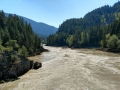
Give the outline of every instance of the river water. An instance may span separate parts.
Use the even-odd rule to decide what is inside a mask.
[[[45,46],[45,48],[50,50],[50,52],[45,52],[38,56],[32,57],[29,59],[33,59],[36,61],[41,61],[43,64],[42,68],[41,68],[37,70],[31,70],[22,76],[21,75],[20,79],[15,81],[2,84],[0,84],[0,90],[120,90],[120,55],[106,52],[99,51],[91,49],[73,49],[67,48],[53,47],[49,47]]]

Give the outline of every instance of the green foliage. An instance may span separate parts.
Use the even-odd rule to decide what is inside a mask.
[[[113,49],[115,49],[117,47],[118,37],[116,35],[112,35],[107,41],[107,47]]]
[[[0,47],[2,51],[7,50],[14,50],[18,51],[19,48],[20,50],[20,46],[23,52],[25,49],[25,54],[26,56],[30,54],[31,53],[27,53],[31,51],[32,51],[32,53],[36,52],[36,50],[41,50],[42,47],[40,46],[41,44],[41,39],[35,34],[34,33],[32,29],[31,25],[26,22],[21,18],[16,15],[13,15],[9,14],[7,18],[2,10],[0,13]],[[22,47],[23,45],[24,47],[24,48]]]
[[[3,47],[3,50],[1,51],[10,51],[14,49],[11,47]]]
[[[47,39],[47,45],[56,46],[62,46],[79,47],[99,47],[101,46],[103,48],[118,49],[120,50],[120,17],[119,19],[120,13],[120,2],[117,2],[111,7],[107,5],[104,6],[96,9],[88,13],[82,18],[73,18],[65,21],[60,25],[56,34],[50,35]]]
[[[2,39],[3,43],[4,46],[6,42],[10,40],[10,35],[7,28],[5,28],[4,35]]]
[[[73,44],[73,35],[70,35],[67,39],[66,41],[69,46],[71,47]]]
[[[2,54],[2,58],[0,58],[0,63],[4,64],[2,65],[7,65],[8,67],[12,64],[13,64],[14,61],[16,61],[20,60],[20,56],[14,51],[6,51]]]
[[[10,54],[10,55],[9,59],[13,62],[17,60],[21,60],[20,59],[17,55],[13,54]]]
[[[24,46],[23,46],[18,50],[18,54],[19,53],[24,56],[27,57],[29,53],[28,52],[26,47]]]
[[[2,40],[0,38],[0,46],[2,44]]]
[[[6,51],[10,51],[14,49],[11,47],[5,47],[1,45],[0,46],[0,51],[2,52]]]
[[[118,40],[117,43],[118,47],[116,48],[120,50],[120,40]]]
[[[106,37],[106,41],[108,41],[110,38],[111,37],[110,34],[106,34],[105,37]]]
[[[100,45],[103,49],[106,45],[106,42],[103,40],[100,41]]]
[[[5,45],[9,47],[13,47],[14,50],[18,50],[19,48],[19,46],[16,40],[9,40],[8,43],[7,41]]]
[[[82,32],[81,35],[81,40],[80,44],[82,45],[86,45],[85,44],[87,41],[87,36],[85,32]]]
[[[52,45],[57,46],[65,46],[67,44],[66,41],[68,37],[68,34],[64,33],[61,32],[61,33],[54,35],[50,35],[47,39],[47,45],[51,45],[52,47]]]

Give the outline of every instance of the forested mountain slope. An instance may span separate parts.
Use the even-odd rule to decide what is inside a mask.
[[[75,18],[67,20],[60,25],[56,34],[50,35],[47,39],[47,45],[60,46],[78,47],[99,47],[101,44],[101,47],[112,48],[118,49],[119,45],[120,33],[120,18],[119,20],[120,14],[120,2],[116,2],[112,7],[107,5],[104,6],[96,9],[88,13],[82,18]],[[116,44],[111,46],[113,47],[110,46],[111,44]],[[109,43],[110,45],[108,45]],[[114,40],[115,39],[117,40]]]
[[[36,52],[37,51],[41,52],[43,48],[39,45],[41,45],[41,40],[33,31],[31,25],[23,20],[23,18],[18,17],[20,16],[9,14],[8,17],[6,17],[4,12],[2,10],[0,13],[0,51],[2,52],[6,50],[13,50],[17,51],[22,54],[26,56],[30,55]]]
[[[27,21],[27,23],[30,23],[33,30],[33,31],[41,37],[46,37],[50,35],[51,34],[57,33],[56,32],[58,29],[56,27],[45,24],[46,23],[38,22],[34,21],[25,17],[19,16],[19,17],[23,18],[24,21]],[[6,13],[4,14],[7,16],[10,14]],[[11,14],[14,15],[16,14]],[[18,16],[18,15],[17,14],[17,16]]]
[[[58,30],[58,34],[60,32],[70,33],[71,34],[75,32],[73,31],[78,29],[80,30],[84,30],[90,27],[97,26],[97,25],[101,26],[102,25],[104,26],[110,24],[114,21],[119,18],[120,14],[120,2],[116,2],[118,3],[115,3],[112,7],[108,5],[106,5],[102,7],[96,9],[88,13],[82,18],[75,18],[67,20],[61,24],[61,25]]]

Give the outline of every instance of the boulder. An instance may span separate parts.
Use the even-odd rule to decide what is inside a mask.
[[[32,69],[34,65],[34,61],[32,59],[30,62],[30,69]]]
[[[2,80],[2,72],[0,72],[0,80]]]
[[[20,75],[22,75],[28,71],[33,68],[34,69],[38,69],[42,67],[42,63],[40,62],[35,62],[32,60],[30,60],[25,57],[21,55],[17,54],[17,52],[13,51],[5,51],[0,57],[0,83],[1,83],[5,81],[6,82],[10,81],[17,80]]]
[[[35,62],[34,65],[34,69],[38,69],[42,67],[42,63],[40,62]]]
[[[18,77],[16,73],[16,72],[9,71],[8,74],[9,78],[7,79],[18,79]]]

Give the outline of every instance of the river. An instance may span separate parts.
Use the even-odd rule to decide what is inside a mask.
[[[2,84],[0,84],[0,90],[120,90],[120,55],[106,52],[104,52],[92,49],[75,49],[56,47],[49,47],[45,46],[44,48],[48,49],[51,51],[49,52],[45,52],[38,56],[32,57],[29,59],[33,59],[36,61],[41,61],[43,64],[42,68],[41,68],[37,70],[31,70],[22,76],[20,76],[20,79],[15,81]]]

